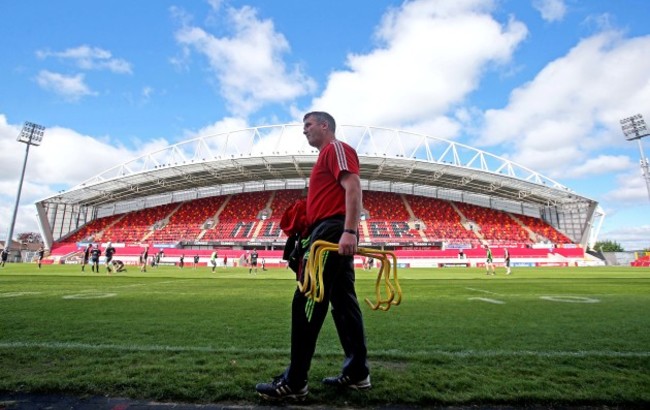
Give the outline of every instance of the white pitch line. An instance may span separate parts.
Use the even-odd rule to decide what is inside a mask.
[[[480,292],[494,295],[501,296],[501,294],[495,292],[489,291],[482,289],[473,288],[469,287],[466,287],[466,289],[478,292]]]
[[[176,283],[192,281],[194,279],[184,279],[182,280],[175,280],[167,281],[155,282],[152,284],[163,284]]]
[[[503,301],[498,300],[494,299],[477,297],[471,297],[473,298],[468,298],[468,300],[477,300],[489,303],[496,304],[505,304],[505,302]]]
[[[230,348],[215,348],[207,346],[177,346],[155,345],[139,345],[97,344],[62,342],[0,342],[0,349],[26,349],[39,348],[56,350],[60,349],[97,351],[98,350],[112,350],[132,352],[140,352],[153,351],[222,353],[263,354],[289,354],[288,349],[244,349],[236,347]],[[650,352],[646,351],[639,352],[629,351],[596,350],[586,351],[541,351],[519,350],[482,350],[442,351],[438,350],[407,352],[392,350],[375,350],[370,353],[377,355],[402,358],[429,357],[433,355],[452,357],[500,357],[504,356],[553,357],[589,357],[634,358],[645,358],[650,357]],[[332,350],[320,351],[320,354],[339,354],[338,350]]]
[[[190,281],[193,279],[182,279],[184,280],[170,281],[165,281],[146,283],[140,283],[124,285],[119,285],[109,286],[105,288],[101,289],[96,288],[94,289],[72,290],[61,290],[45,292],[45,294],[49,295],[53,295],[57,296],[62,294],[65,295],[73,293],[75,294],[92,293],[105,293],[111,290],[131,288],[147,286],[152,286],[160,284],[166,284],[184,282]],[[42,291],[37,293],[43,293]]]
[[[182,280],[165,281],[146,283],[140,283],[125,285],[113,286],[110,288],[118,289],[122,288],[137,287],[148,286],[152,286],[160,284],[164,284],[177,283],[190,281],[192,279],[184,279]]]
[[[42,292],[6,292],[4,293],[0,293],[0,298],[18,297],[23,296],[29,296],[39,294]]]

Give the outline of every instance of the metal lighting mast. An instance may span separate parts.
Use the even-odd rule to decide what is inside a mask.
[[[20,200],[22,187],[27,163],[30,145],[39,146],[43,138],[45,127],[31,122],[25,122],[25,123],[16,141],[18,141],[26,144],[26,150],[20,179],[18,189],[14,210],[7,237],[5,244],[5,248],[10,252],[14,227]]]
[[[641,157],[640,161],[642,173],[646,183],[649,197],[650,199],[650,174],[648,158],[645,156],[641,142],[642,138],[650,135],[646,126],[646,124],[641,114],[639,114],[620,120],[623,133],[628,141],[637,140]]]

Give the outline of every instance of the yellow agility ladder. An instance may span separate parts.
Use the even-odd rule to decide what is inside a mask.
[[[359,248],[356,254],[380,260],[381,264],[375,285],[376,295],[376,302],[374,303],[367,298],[365,298],[366,303],[374,310],[378,310],[387,311],[391,306],[400,304],[402,299],[402,292],[397,275],[397,259],[393,252],[379,250],[368,248]],[[303,277],[303,281],[298,281],[298,287],[301,293],[317,302],[321,302],[324,297],[323,272],[324,270],[326,251],[334,251],[338,252],[338,245],[331,242],[321,240],[317,240],[311,246],[306,268]],[[381,286],[382,276],[384,279],[384,283],[386,298],[382,298]]]

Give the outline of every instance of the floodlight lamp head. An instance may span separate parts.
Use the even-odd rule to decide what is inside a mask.
[[[620,120],[621,128],[627,140],[629,141],[639,139],[650,135],[650,133],[648,132],[646,124],[641,114],[636,114],[636,115]]]
[[[31,122],[25,122],[25,123],[17,139],[17,141],[25,143],[31,145],[38,146],[41,144],[45,129],[45,127]]]

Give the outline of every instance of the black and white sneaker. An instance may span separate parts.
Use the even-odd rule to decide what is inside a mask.
[[[370,380],[370,375],[360,380],[354,380],[349,377],[351,376],[343,375],[338,376],[323,378],[322,383],[329,386],[344,387],[356,390],[366,390],[372,387]]]
[[[280,400],[285,399],[304,400],[308,394],[308,384],[305,382],[301,388],[291,387],[283,374],[279,376],[275,377],[271,383],[260,383],[256,385],[256,390],[261,397],[268,400]]]

